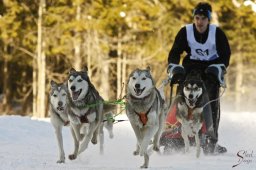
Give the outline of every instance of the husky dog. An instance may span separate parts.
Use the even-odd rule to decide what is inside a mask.
[[[205,103],[205,99],[204,95],[207,93],[203,82],[201,79],[200,73],[196,71],[192,71],[192,72],[188,74],[183,84],[181,95],[177,95],[173,102],[173,105],[177,105],[177,109],[176,116],[177,120],[181,123],[181,134],[185,144],[185,152],[188,152],[189,148],[189,137],[195,137],[196,151],[196,156],[199,157],[200,155],[200,145],[199,132],[202,127],[203,122],[202,115],[203,110],[203,106]]]
[[[51,81],[51,89],[49,98],[50,100],[49,113],[51,122],[55,130],[55,134],[56,134],[59,151],[59,161],[58,159],[57,163],[64,163],[65,161],[65,155],[63,147],[62,127],[65,126],[69,125],[69,121],[67,111],[67,94],[66,85],[62,83],[60,84],[55,83],[57,82]]]
[[[97,142],[97,136],[100,135],[101,149],[101,154],[103,151],[103,126],[104,114],[108,113],[114,109],[114,105],[105,105],[103,99],[93,85],[90,80],[87,73],[88,70],[86,66],[83,71],[76,71],[75,69],[71,68],[68,78],[68,95],[69,109],[68,116],[73,130],[72,133],[74,140],[75,145],[75,149],[74,154],[69,156],[70,160],[76,159],[77,155],[84,151],[87,148],[90,141],[94,144],[98,143]],[[88,127],[86,134],[85,132],[85,137],[81,137],[80,133],[85,123]],[[107,126],[111,129],[111,125]]]
[[[149,160],[149,152],[148,147],[151,142],[151,139],[153,139],[153,150],[159,151],[159,142],[161,133],[163,128],[166,115],[164,111],[164,102],[163,98],[158,90],[155,86],[154,79],[153,81],[150,71],[149,67],[144,70],[138,69],[134,70],[130,75],[127,85],[127,94],[126,98],[127,100],[126,113],[128,118],[135,133],[137,140],[137,144],[136,151],[134,151],[134,155],[138,155],[143,156],[144,154],[144,163],[140,168],[148,168]]]

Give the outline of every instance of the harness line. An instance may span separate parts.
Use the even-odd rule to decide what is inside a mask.
[[[220,99],[224,93],[226,88],[222,88],[224,89],[220,96],[215,99],[208,101],[203,107],[203,108],[209,104]]]
[[[88,108],[92,108],[98,106],[100,104],[109,104],[118,105],[118,104],[122,106],[126,104],[123,100],[124,99],[117,99],[119,100],[109,101],[101,101],[99,100],[98,102],[90,104],[85,104],[77,107],[80,109]]]

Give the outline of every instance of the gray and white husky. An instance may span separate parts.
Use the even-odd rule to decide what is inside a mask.
[[[126,98],[127,100],[126,113],[128,118],[135,133],[137,140],[137,146],[135,152],[134,150],[134,155],[144,156],[144,163],[140,168],[147,168],[149,163],[150,148],[149,150],[148,148],[153,138],[153,150],[159,151],[159,142],[161,134],[163,128],[166,115],[166,112],[164,108],[165,104],[163,99],[162,92],[159,92],[155,85],[155,84],[150,72],[150,67],[144,70],[138,69],[134,70],[130,75],[127,85],[127,94]]]
[[[75,148],[74,154],[69,156],[70,160],[76,159],[77,155],[86,150],[90,141],[96,145],[98,134],[100,138],[100,142],[101,154],[103,151],[103,144],[104,138],[103,129],[104,115],[114,110],[116,106],[110,105],[105,105],[103,98],[99,94],[95,87],[91,82],[88,76],[88,70],[86,66],[82,71],[77,71],[72,68],[69,73],[68,80],[68,95],[69,109],[68,116],[74,133],[72,133],[74,138]],[[110,136],[113,136],[112,130],[113,126],[113,122],[106,122],[110,131]],[[86,125],[86,132],[84,137],[81,137],[80,133],[83,129],[84,125]]]
[[[189,151],[190,142],[189,144],[189,137],[195,137],[196,151],[196,156],[199,157],[200,155],[200,146],[199,131],[200,131],[202,127],[203,117],[202,119],[203,106],[206,102],[206,91],[203,80],[201,78],[200,73],[196,71],[192,71],[191,73],[187,75],[185,81],[184,81],[182,90],[181,95],[177,95],[175,98],[171,107],[173,107],[173,105],[177,105],[177,109],[176,116],[177,120],[181,123],[181,134],[185,144],[185,152]]]
[[[58,159],[57,163],[64,163],[65,161],[65,155],[63,147],[62,127],[64,126],[68,126],[69,125],[69,121],[67,111],[67,94],[66,85],[62,83],[58,84],[56,82],[52,81],[51,82],[51,89],[49,97],[50,102],[49,111],[50,119],[53,126],[54,127],[58,145],[59,153],[59,161]]]

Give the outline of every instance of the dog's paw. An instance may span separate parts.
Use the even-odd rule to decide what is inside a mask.
[[[59,160],[55,163],[65,163],[65,159],[61,160]]]
[[[136,155],[134,156],[139,155],[139,151],[137,150],[133,152],[133,155]]]
[[[154,146],[153,149],[154,151],[159,152],[160,150],[159,146]]]
[[[139,167],[143,169],[145,168],[148,168],[148,166],[144,164],[141,166]]]
[[[77,156],[75,154],[71,154],[70,156],[69,154],[69,159],[72,160],[76,159]]]
[[[97,138],[92,138],[91,143],[95,145],[96,143],[97,145]]]

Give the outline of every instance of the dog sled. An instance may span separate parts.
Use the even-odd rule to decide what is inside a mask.
[[[177,90],[178,86],[184,79],[185,72],[182,66],[180,68],[179,66],[172,70],[171,68],[172,74],[170,80],[170,108],[167,114],[167,116],[165,122],[165,126],[162,134],[160,140],[160,145],[164,147],[164,153],[169,153],[173,151],[180,151],[183,147],[184,149],[184,141],[181,134],[181,124],[177,119],[176,115],[177,109],[177,103],[175,103],[171,100],[176,96],[175,89]],[[218,87],[222,87],[225,88],[224,76],[225,72],[225,68],[218,68],[214,66],[215,67],[209,67],[207,71],[217,77],[220,86]],[[200,132],[200,136],[201,146],[203,145],[207,145],[206,131],[206,124],[205,120],[203,120],[202,125]],[[219,122],[220,108],[220,104],[219,100],[217,100],[216,109],[218,113],[216,114],[218,115],[216,121],[217,127]],[[191,146],[195,146],[195,141],[194,137],[189,137],[189,142]],[[205,150],[204,151],[205,153],[209,152]],[[219,95],[216,97],[219,98]]]
[[[176,87],[177,85],[178,84],[171,82],[170,84],[171,88],[170,95],[170,106],[171,106],[169,110],[166,117],[164,130],[161,136],[160,141],[160,145],[163,146],[164,146],[164,153],[168,153],[172,151],[172,150],[176,151],[180,151],[184,146],[184,141],[181,134],[181,124],[177,119],[176,115],[177,111],[177,103],[174,103],[171,105],[172,101],[172,98],[176,96],[174,95],[173,94],[175,85]],[[206,125],[204,120],[203,123],[200,133],[201,135],[206,133]],[[195,141],[194,137],[189,137],[190,145],[195,145]]]
[[[173,150],[178,151],[184,147],[184,143],[183,139],[181,135],[181,123],[177,121],[176,114],[177,108],[177,104],[173,104],[171,108],[170,108],[165,121],[165,125],[164,130],[161,136],[160,141],[160,145],[163,146],[164,146],[164,152],[167,153],[171,152]],[[204,121],[201,129],[200,134],[205,134],[206,132],[206,125]],[[190,145],[195,145],[195,142],[194,137],[190,137],[189,139],[190,141]]]

